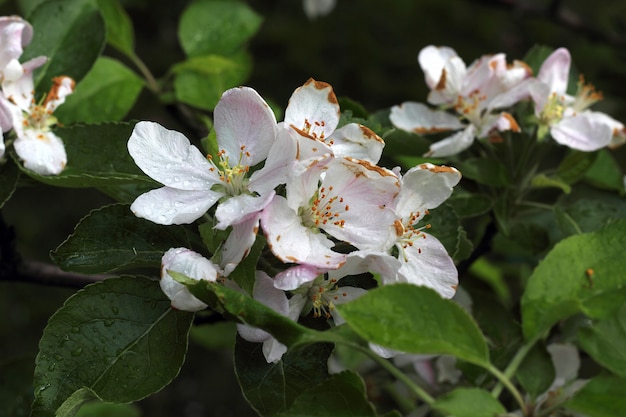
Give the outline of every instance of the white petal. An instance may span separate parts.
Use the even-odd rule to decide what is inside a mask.
[[[305,13],[309,19],[315,19],[315,18],[329,14],[335,6],[337,0],[303,0],[303,8]]]
[[[276,196],[268,207],[262,212],[261,222],[271,250],[281,261],[288,263],[300,263],[326,269],[337,269],[345,260],[345,255],[335,252],[329,249],[335,244],[321,233],[303,226],[300,218],[288,205],[286,199],[280,196]]]
[[[595,116],[594,112],[583,112],[571,117],[565,117],[558,123],[552,126],[550,132],[555,141],[571,148],[583,151],[594,151],[609,145],[613,135],[612,127],[603,120],[603,118]]]
[[[232,166],[236,166],[242,154],[241,165],[253,166],[265,159],[275,139],[277,126],[274,114],[262,97],[254,89],[247,87],[238,87],[227,90],[216,105],[214,112],[214,125],[220,150],[225,150]]]
[[[439,82],[442,76],[442,72],[447,62],[450,58],[458,56],[454,49],[447,47],[438,47],[430,45],[421,50],[418,55],[418,62],[425,75],[425,81],[430,89],[434,89]]]
[[[442,203],[452,194],[453,188],[461,180],[461,173],[454,168],[445,166],[437,166],[427,163],[412,168],[403,176],[401,190],[396,201],[396,213],[405,220],[410,216],[415,215],[419,212],[423,216],[425,210],[436,208]]]
[[[224,230],[229,226],[237,224],[247,220],[252,216],[264,209],[276,194],[272,191],[263,196],[255,196],[247,194],[243,194],[231,197],[219,204],[216,211],[215,216],[219,223],[214,227],[219,230]]]
[[[277,186],[285,183],[297,156],[297,140],[292,135],[292,130],[288,129],[280,129],[275,142],[270,150],[264,165],[261,169],[254,172],[251,176],[248,185],[248,189],[262,195],[271,191]]]
[[[450,105],[455,103],[459,95],[466,95],[468,92],[466,86],[466,77],[468,71],[463,60],[459,57],[451,57],[446,63],[438,84],[430,92],[428,96],[427,101],[432,104],[437,105],[445,104]]]
[[[287,346],[281,343],[273,337],[263,342],[262,350],[265,358],[268,363],[276,363],[280,361],[282,357],[287,351]]]
[[[131,211],[138,217],[144,218],[158,224],[166,225],[177,224],[186,224],[191,223],[201,217],[223,194],[210,191],[192,191],[180,190],[168,187],[163,187],[148,192],[141,195],[135,200],[131,206]]]
[[[350,123],[335,131],[329,139],[332,143],[331,147],[332,151],[336,157],[351,157],[357,159],[365,160],[374,164],[378,163],[383,151],[384,145],[384,141],[370,129],[362,125],[355,123]]]
[[[53,175],[60,174],[63,170],[67,162],[67,158],[64,146],[61,139],[51,132],[45,132],[33,129],[25,129],[20,137],[14,143],[14,147],[18,155],[24,162],[25,167],[42,175]]]
[[[47,111],[52,112],[59,106],[63,104],[67,96],[73,93],[75,85],[74,79],[66,76],[53,77],[53,84],[49,92],[46,96],[44,103],[44,105]]]
[[[399,271],[400,282],[406,282],[431,288],[438,292],[443,298],[451,298],[455,293],[458,282],[458,273],[453,261],[443,246],[434,236],[423,233],[424,238],[414,242],[413,246],[408,247],[403,251],[407,255],[407,259]]]
[[[161,269],[161,276],[160,285],[162,290],[172,302],[172,306],[177,309],[187,311],[196,311],[204,309],[207,305],[192,295],[184,285],[176,281],[169,275],[167,271],[174,271],[196,280],[216,281],[217,277],[217,269],[215,265],[201,255],[195,252],[185,248],[172,248],[163,255]]]
[[[333,304],[338,305],[349,302],[358,298],[367,293],[367,290],[362,288],[346,286],[337,287],[336,294]],[[333,307],[330,311],[332,317],[335,325],[338,326],[346,322],[341,316],[338,310]]]
[[[456,115],[451,114],[444,111],[433,110],[424,104],[415,102],[405,102],[398,106],[393,106],[390,115],[390,120],[395,127],[407,131],[422,134],[434,133],[452,130],[456,130],[464,127]]]
[[[549,389],[553,389],[561,387],[567,383],[577,378],[580,365],[580,359],[578,347],[568,343],[552,343],[546,348],[551,357],[555,370],[555,379]]]
[[[285,113],[284,123],[288,127],[293,127],[302,133],[314,138],[324,139],[332,134],[338,124],[340,111],[338,102],[331,86],[326,83],[314,80],[311,78],[302,86],[296,89],[289,100]]]
[[[346,258],[346,262],[341,268],[332,271],[328,271],[329,278],[334,279],[339,279],[345,276],[362,274],[368,272],[380,274],[384,282],[392,283],[397,281],[396,277],[398,269],[403,265],[398,259],[384,252],[371,250],[365,251],[358,250],[348,254]]]
[[[17,16],[2,16],[0,22],[0,72],[12,60],[19,59],[23,51],[23,46],[27,45],[31,41],[33,33],[32,27],[28,22]]]
[[[545,83],[550,87],[550,91],[559,94],[563,94],[566,92],[569,78],[569,73],[571,62],[571,57],[569,51],[565,48],[559,48],[549,55],[543,63],[536,78]]]
[[[445,157],[457,154],[470,147],[473,143],[476,133],[476,128],[472,125],[468,125],[465,129],[450,136],[431,145],[429,152],[425,153],[427,157]]]
[[[220,265],[224,271],[224,275],[228,276],[236,267],[248,254],[256,239],[259,225],[260,213],[255,213],[257,214],[241,222],[234,225],[231,232],[225,242],[222,248]]]
[[[128,150],[138,167],[153,179],[167,186],[184,190],[209,190],[215,184],[220,182],[219,175],[213,171],[214,167],[202,154],[196,147],[191,145],[188,139],[181,133],[166,129],[157,123],[144,121],[137,123],[128,142]]]
[[[281,290],[294,290],[298,288],[303,284],[311,282],[320,275],[324,271],[309,265],[297,265],[277,274],[274,279],[274,286]]]

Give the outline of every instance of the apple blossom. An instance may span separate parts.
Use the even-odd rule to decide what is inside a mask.
[[[585,84],[582,75],[578,82],[576,94],[572,96],[567,93],[571,60],[570,52],[565,48],[559,48],[545,59],[535,80],[529,87],[530,94],[535,103],[535,113],[539,120],[539,138],[543,137],[549,131],[552,137],[556,142],[581,151],[594,151],[607,146],[616,146],[626,141],[626,130],[623,124],[600,112],[595,112],[587,109],[602,98],[602,94],[596,91],[592,84]]]
[[[519,131],[519,127],[511,114],[496,109],[507,107],[527,96],[526,81],[531,74],[530,70],[524,63],[517,61],[510,66],[506,62],[504,54],[484,56],[467,67],[454,50],[448,47],[427,46],[418,54],[418,61],[425,74],[425,80],[431,91],[428,97],[428,103],[440,106],[442,110],[433,110],[424,104],[413,102],[406,102],[391,108],[390,120],[395,127],[407,131],[419,133],[432,133],[459,130],[460,131],[432,145],[427,155],[435,157],[449,156],[460,152],[470,147],[475,138],[486,138],[495,131]],[[452,109],[456,114],[448,113],[446,109]]]

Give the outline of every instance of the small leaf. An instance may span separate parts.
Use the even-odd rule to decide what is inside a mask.
[[[600,307],[596,301],[588,306],[587,302],[598,296],[616,291],[626,285],[626,260],[623,256],[623,249],[626,245],[626,220],[620,220],[597,232],[571,236],[559,242],[536,268],[530,278],[522,298],[522,314],[524,335],[529,340],[546,331],[559,320],[580,312],[596,316],[604,312],[596,310]],[[614,311],[616,305],[606,305],[603,309]]]
[[[257,267],[257,263],[266,244],[266,239],[261,235],[257,235],[256,240],[249,253],[237,266],[229,275],[229,278],[233,280],[245,291],[249,294],[252,294],[254,286]]]
[[[131,213],[128,205],[114,204],[93,211],[79,222],[72,235],[51,253],[52,260],[65,270],[90,274],[111,272],[146,266],[159,267],[164,252],[173,247],[193,247],[197,245],[196,240],[185,227],[176,225],[168,226],[158,225],[147,220],[138,218]]]
[[[593,417],[613,417],[622,415],[626,407],[626,397],[624,394],[624,388],[626,385],[626,378],[621,378],[614,376],[602,375],[593,378],[565,404],[566,408],[575,411],[580,412]]]
[[[506,413],[506,409],[487,391],[477,388],[458,388],[443,395],[437,399],[433,405],[433,408],[446,414],[456,417],[479,417],[496,416]]]
[[[568,195],[571,191],[571,188],[569,184],[561,179],[557,177],[549,177],[544,174],[540,174],[533,177],[531,181],[532,187],[539,188],[559,188]]]
[[[62,138],[66,149],[68,161],[67,167],[61,174],[53,176],[43,176],[24,168],[20,165],[22,172],[39,181],[50,185],[68,187],[87,187],[110,186],[118,184],[141,183],[148,185],[156,183],[144,174],[136,165],[128,153],[127,148],[127,143],[135,124],[125,123],[108,123],[96,125],[78,125],[56,129],[55,133]]]
[[[407,284],[394,284],[375,289],[348,303],[336,306],[344,319],[359,335],[369,341],[389,348],[408,353],[427,354],[449,354],[480,366],[489,366],[489,354],[484,337],[473,320],[457,303],[441,298],[433,289]]]
[[[473,246],[467,237],[467,235],[462,226],[459,217],[453,208],[446,203],[428,212],[431,214],[427,216],[421,221],[430,224],[427,233],[436,237],[444,246],[450,255],[455,261],[459,261],[468,257],[471,253]]]
[[[540,344],[536,344],[524,359],[522,363],[519,367],[516,373],[516,378],[528,394],[535,398],[540,394],[548,390],[553,382],[556,374],[551,357],[544,346]]]
[[[288,409],[299,394],[309,388],[325,381],[329,376],[327,368],[328,359],[332,351],[332,344],[316,344],[291,352],[287,352],[278,363],[267,363],[262,352],[262,344],[248,342],[237,336],[235,348],[235,369],[242,392],[252,407],[261,415],[271,415]]]
[[[596,159],[598,153],[592,152],[584,152],[572,150],[563,160],[559,165],[557,171],[557,177],[559,178],[567,184],[573,184],[582,178],[591,167]]]
[[[611,190],[624,191],[624,174],[620,166],[610,152],[605,149],[603,149],[597,152],[597,157],[589,170],[585,174],[585,180],[597,187]]]
[[[118,61],[107,57],[100,57],[89,72],[81,82],[77,84],[74,93],[67,97],[66,101],[54,112],[59,121],[66,125],[76,123],[96,123],[121,120],[133,106],[144,85],[143,80],[132,71]]]
[[[292,406],[285,411],[277,415],[277,417],[376,417],[377,415],[372,404],[367,400],[365,384],[359,375],[351,371],[344,371],[331,377],[323,382],[302,392],[295,400]]]
[[[141,277],[124,277],[110,279],[87,286],[68,299],[65,303],[50,319],[40,342],[40,351],[37,357],[34,381],[35,387],[35,398],[31,417],[52,417],[60,406],[77,391],[87,388],[104,401],[120,403],[136,401],[161,389],[177,375],[183,362],[187,346],[187,335],[194,315],[189,313],[173,310],[170,305],[170,301],[161,291],[158,282]]]
[[[456,166],[464,177],[471,179],[482,184],[498,187],[506,186],[510,184],[510,180],[508,177],[507,171],[503,164],[498,161],[493,159],[477,158],[470,158],[457,163]]]
[[[84,387],[79,389],[67,398],[55,412],[55,417],[74,417],[78,412],[82,405],[89,401],[93,400],[98,398],[96,394],[89,388]]]
[[[579,345],[584,350],[596,361],[619,376],[626,378],[626,352],[623,347],[626,346],[626,304],[622,303],[622,307],[612,316],[595,322],[590,326],[580,328],[578,334]]]
[[[104,20],[106,28],[107,40],[109,44],[128,56],[134,56],[134,34],[131,20],[118,0],[97,0],[98,6]]]
[[[235,1],[218,1],[203,0],[193,2],[184,10],[180,18],[179,29],[179,37],[182,48],[189,57],[213,54],[230,55],[238,51],[258,30],[262,21],[261,17],[243,2]]]
[[[18,169],[14,160],[9,159],[0,166],[0,208],[2,208],[6,202],[10,199],[17,186],[20,174],[20,170]]]
[[[452,207],[459,217],[466,218],[474,217],[488,212],[491,208],[493,204],[492,198],[484,194],[460,193],[455,190],[453,194],[446,202],[446,204]]]
[[[90,69],[105,45],[105,24],[97,8],[92,0],[51,0],[41,3],[28,18],[34,29],[33,41],[25,48],[21,61],[24,62],[31,58],[42,56],[48,57],[48,61],[40,68],[36,70],[34,79],[36,90],[40,92],[45,92],[49,90],[54,77],[64,75],[72,77],[78,83]]]

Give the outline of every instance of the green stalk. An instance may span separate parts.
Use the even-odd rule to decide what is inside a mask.
[[[513,396],[520,407],[524,416],[528,415],[527,414],[526,405],[520,393],[517,389],[511,382],[510,378],[503,373],[492,365],[485,368],[487,370],[499,380],[501,384],[505,386]],[[497,398],[497,395],[494,395],[492,391],[492,395]]]

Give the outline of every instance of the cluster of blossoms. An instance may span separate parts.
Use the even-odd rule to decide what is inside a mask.
[[[341,284],[343,278],[368,272],[379,275],[381,286],[401,282],[431,287],[446,299],[454,295],[458,281],[457,269],[443,246],[435,237],[425,232],[424,215],[448,198],[462,176],[455,168],[423,164],[401,173],[399,168],[389,170],[378,165],[385,142],[367,127],[354,123],[339,127],[340,109],[331,85],[311,79],[293,92],[286,109],[284,120],[278,124],[271,109],[256,91],[245,86],[225,91],[214,111],[214,126],[219,152],[206,157],[181,134],[151,122],[138,122],[128,142],[129,153],[142,171],[165,186],[140,195],[130,207],[135,215],[163,225],[192,223],[209,213],[215,220],[215,229],[229,231],[229,235],[210,260],[186,248],[172,248],[162,258],[161,287],[176,309],[196,311],[207,307],[169,274],[172,270],[197,280],[219,281],[230,286],[237,286],[228,276],[248,254],[260,230],[265,236],[269,250],[285,266],[272,277],[265,271],[258,270],[252,297],[294,320],[307,313],[341,323],[334,305],[356,298],[366,290]],[[263,350],[268,361],[278,361],[286,348],[263,331],[240,325],[239,332],[246,340],[264,343]]]
[[[390,119],[396,128],[421,134],[439,132],[456,131],[452,135],[431,145],[428,156],[443,157],[454,155],[470,147],[475,139],[498,137],[499,132],[509,131],[520,132],[520,126],[511,114],[503,110],[523,100],[532,99],[538,128],[538,138],[542,139],[549,132],[554,141],[571,148],[583,151],[594,151],[607,146],[617,146],[626,141],[626,131],[623,124],[602,113],[589,110],[590,106],[603,97],[581,77],[575,95],[567,94],[571,61],[570,53],[564,48],[557,49],[545,59],[536,77],[524,62],[518,61],[508,65],[504,54],[486,55],[478,59],[468,67],[452,48],[427,46],[418,54],[418,62],[424,72],[426,84],[430,89],[427,102],[439,108],[435,110],[421,103],[406,102],[392,108]]]
[[[7,137],[13,141],[14,149],[26,168],[43,175],[59,174],[64,168],[67,162],[66,152],[62,140],[49,129],[58,122],[53,115],[54,110],[65,101],[66,96],[73,92],[74,82],[70,77],[62,76],[54,78],[52,87],[49,93],[39,101],[35,99],[33,71],[46,63],[47,57],[37,57],[23,63],[18,62],[24,47],[32,41],[33,30],[30,24],[17,16],[0,17],[0,126],[2,133],[0,137],[0,157],[4,156],[6,149],[4,132],[13,131],[15,135]]]

